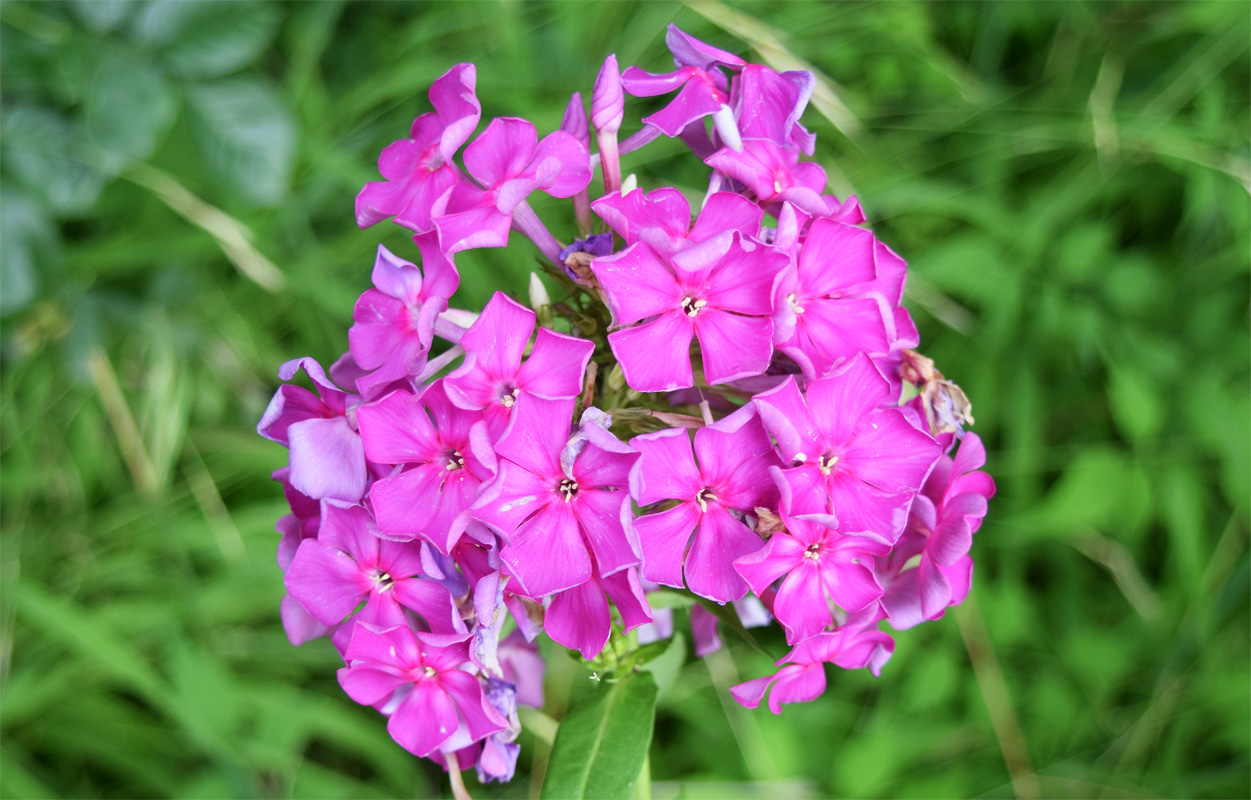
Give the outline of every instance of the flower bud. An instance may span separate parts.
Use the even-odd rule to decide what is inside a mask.
[[[591,123],[598,133],[616,133],[620,129],[624,116],[624,93],[617,61],[615,55],[607,56],[596,80],[592,97]]]
[[[565,112],[559,129],[570,134],[589,150],[590,144],[590,137],[586,114],[580,93],[574,91]]]

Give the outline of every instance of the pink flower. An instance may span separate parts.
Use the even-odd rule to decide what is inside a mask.
[[[496,459],[490,445],[483,413],[459,408],[449,401],[442,381],[436,381],[421,396],[398,390],[357,410],[366,452],[373,462],[404,467],[374,484],[369,494],[383,536],[405,540],[420,538],[431,543],[443,553],[450,553],[469,518],[464,514],[477,496],[480,485],[494,476]]]
[[[721,603],[739,600],[749,588],[733,567],[735,559],[755,552],[761,548],[761,538],[742,521],[741,515],[778,502],[768,468],[781,465],[768,436],[750,406],[694,433],[694,452],[686,429],[674,429],[635,437],[630,444],[642,454],[631,473],[632,495],[642,507],[670,499],[679,503],[663,512],[639,517],[634,522],[643,556],[643,574],[646,579],[678,588],[688,587],[696,594]]]
[[[433,227],[432,218],[442,212],[449,194],[461,179],[452,157],[475,130],[482,110],[475,94],[476,71],[473,64],[458,64],[433,83],[428,95],[436,111],[418,116],[412,126],[409,138],[396,141],[383,150],[378,162],[379,169],[386,181],[368,183],[356,198],[356,215],[358,227],[365,228],[394,215],[396,222],[418,232],[430,231]]]
[[[667,107],[641,120],[670,137],[676,137],[691,123],[724,110],[725,119],[733,124],[729,105],[729,85],[721,67],[736,71],[746,64],[741,58],[701,42],[670,24],[665,41],[674,55],[678,70],[665,74],[653,74],[636,67],[630,67],[622,75],[622,83],[627,93],[637,97],[656,96],[678,90],[678,94]]]
[[[405,626],[379,628],[360,623],[355,629],[344,657],[348,665],[337,672],[340,685],[353,700],[364,705],[382,704],[383,713],[389,716],[387,730],[395,741],[415,755],[428,756],[437,750],[455,751],[507,727],[508,722],[488,701],[479,680],[463,668],[468,662],[467,634],[453,636],[414,632]]]
[[[639,454],[610,434],[597,418],[598,409],[587,409],[576,431],[569,435],[574,400],[544,400],[525,393],[518,398],[509,427],[494,448],[500,459],[497,479],[484,488],[471,513],[507,541],[498,556],[526,595],[537,598],[582,585],[593,577],[592,552],[600,575],[609,576],[640,561],[627,534],[632,510],[628,489],[628,474]]]
[[[725,235],[677,253],[668,262],[642,240],[620,253],[592,261],[592,270],[599,280],[618,325],[641,324],[611,333],[607,338],[631,388],[641,392],[670,391],[695,385],[689,354],[692,337],[700,339],[705,381],[712,386],[765,372],[772,356],[772,294],[777,276],[786,265],[787,257],[762,246],[749,247],[738,233]]]
[[[465,168],[478,184],[460,182],[452,192],[445,212],[434,219],[442,250],[449,254],[472,248],[506,247],[514,212],[534,190],[541,190],[555,197],[570,197],[587,186],[591,178],[587,148],[569,133],[557,130],[538,142],[535,126],[524,119],[505,117],[494,119],[466,149],[464,155]]]
[[[765,546],[752,554],[737,559],[733,564],[758,596],[775,581],[782,579],[773,604],[773,613],[786,629],[788,643],[793,643],[818,633],[835,622],[829,600],[848,612],[858,612],[881,597],[882,590],[868,565],[872,563],[872,557],[886,555],[891,547],[880,541],[836,527],[837,523],[829,516],[813,518],[785,516],[786,529],[773,535]],[[780,471],[774,471],[780,483],[784,480]]]
[[[796,264],[787,270],[778,284],[774,319],[775,345],[798,363],[810,379],[827,373],[838,363],[859,353],[884,354],[891,348],[881,302],[875,296],[862,296],[877,278],[876,240],[872,233],[864,229],[827,219],[813,220],[807,236],[799,250]]]
[[[776,388],[758,395],[752,400],[765,425],[778,444],[783,460],[793,465],[785,472],[793,493],[792,515],[836,512],[844,530],[868,533],[892,544],[904,529],[910,504],[940,454],[939,446],[929,435],[912,426],[897,408],[881,407],[889,398],[889,385],[865,355],[860,353],[826,378],[811,382],[804,398],[792,377]]]
[[[320,365],[312,358],[301,358],[283,363],[278,373],[281,380],[290,381],[301,368],[305,371],[317,389],[316,394],[298,386],[284,385],[278,389],[258,425],[258,434],[290,448],[289,481],[295,490],[314,500],[329,498],[351,503],[359,501],[366,490],[368,478],[363,445],[348,412],[354,398],[329,381]]]
[[[781,147],[767,140],[753,139],[744,141],[740,150],[724,147],[705,159],[705,163],[746,186],[766,210],[775,215],[783,202],[789,202],[811,216],[823,216],[835,210],[834,202],[820,194],[826,186],[826,175],[823,168],[812,162],[799,163],[799,150]]]
[[[760,678],[731,687],[731,693],[739,703],[748,708],[757,708],[770,688],[768,707],[773,714],[780,714],[782,704],[811,701],[821,695],[826,687],[824,664],[830,662],[846,669],[868,668],[877,676],[894,651],[894,640],[888,634],[852,625],[845,625],[834,631],[814,636],[801,642],[775,665],[783,667],[776,674]]]
[[[961,604],[970,588],[973,563],[969,555],[973,535],[980,527],[987,510],[987,500],[996,493],[994,481],[986,473],[975,470],[985,464],[985,451],[979,438],[971,433],[965,435],[954,460],[943,455],[913,504],[907,530],[888,559],[878,559],[877,568],[887,588],[882,600],[892,627],[902,630],[942,616],[948,606]],[[919,556],[915,568],[905,566]]]
[[[392,383],[417,376],[425,365],[434,334],[435,319],[447,308],[448,300],[459,286],[459,277],[452,262],[438,248],[436,234],[426,233],[413,236],[422,256],[425,274],[413,264],[394,255],[383,246],[379,246],[372,277],[375,288],[366,291],[357,302],[354,312],[354,324],[349,331],[350,352],[356,366],[370,373],[355,380],[357,388],[366,399],[373,399]]]
[[[583,377],[594,347],[592,342],[540,327],[529,357],[522,364],[522,357],[535,327],[535,314],[498,291],[459,342],[467,354],[464,364],[443,380],[449,399],[461,408],[483,410],[493,439],[499,437],[506,426],[514,404],[522,392],[546,399],[566,399],[575,397],[583,390]]]
[[[377,528],[368,511],[360,505],[345,506],[331,501],[323,501],[321,527],[317,538],[303,541],[284,577],[289,593],[323,625],[335,625],[353,613],[363,600],[365,605],[353,620],[383,627],[405,624],[404,610],[415,612],[437,633],[463,632],[465,628],[450,592],[436,581],[422,579],[420,547],[414,544],[388,541],[379,538]]]

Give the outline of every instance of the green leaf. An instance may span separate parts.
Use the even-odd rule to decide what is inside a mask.
[[[542,798],[578,799],[585,798],[629,798],[645,759],[652,735],[657,689],[650,673],[639,672],[614,682],[602,684],[582,697],[560,724],[541,793]]]
[[[136,25],[136,34],[140,40],[161,46],[165,60],[174,73],[191,78],[212,78],[227,75],[253,62],[272,40],[278,21],[278,11],[271,4],[258,2],[184,2],[180,0],[159,0],[146,6]]]
[[[64,215],[81,214],[94,203],[103,185],[102,173],[88,165],[82,155],[76,126],[57,113],[39,107],[19,106],[6,109],[3,120],[4,165],[33,190],[41,193],[53,210]]]
[[[196,141],[207,167],[228,188],[247,200],[260,205],[277,205],[287,193],[296,144],[296,125],[281,96],[269,83],[249,77],[196,86],[189,89],[188,97],[197,119],[194,129]]]
[[[1130,368],[1116,367],[1111,369],[1108,391],[1108,397],[1114,421],[1127,437],[1136,441],[1152,437],[1159,433],[1164,421],[1165,410],[1160,387],[1153,384],[1141,371]]]
[[[169,85],[158,71],[151,66],[114,54],[98,65],[93,89],[87,98],[85,132],[90,142],[99,152],[101,168],[113,172],[120,171],[133,161],[146,159],[154,150],[174,119],[177,108],[176,100]]]
[[[11,192],[5,186],[0,192],[0,238],[3,242],[0,252],[0,315],[22,310],[36,297],[40,283],[39,272],[60,258],[56,230],[42,208],[26,196]]]
[[[118,27],[125,19],[133,4],[133,0],[74,0],[71,7],[80,20],[93,30],[99,33],[110,31]]]

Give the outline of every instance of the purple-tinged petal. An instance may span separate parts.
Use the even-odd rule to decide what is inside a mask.
[[[471,738],[477,740],[508,727],[508,721],[489,703],[478,679],[466,672],[455,670],[440,673],[439,683],[453,700],[466,724]]]
[[[762,65],[749,64],[742,69],[738,83],[737,120],[743,137],[767,139],[780,146],[786,146],[792,142],[792,132],[808,101],[815,86],[815,80],[810,72],[802,71],[789,72],[782,74]]]
[[[419,614],[426,622],[433,633],[464,633],[465,626],[456,606],[455,600],[448,589],[436,581],[427,579],[411,578],[403,580],[397,580],[391,590],[399,604]]]
[[[714,114],[724,105],[724,100],[719,90],[701,74],[694,74],[685,82],[675,98],[663,109],[642,119],[643,123],[657,128],[670,137],[677,137],[688,124]],[[633,85],[636,90],[642,85],[639,81],[634,81]]]
[[[928,539],[926,550],[936,563],[943,566],[950,566],[968,554],[972,541],[972,531],[968,521],[964,516],[951,515],[946,517]],[[960,497],[970,497],[968,494]],[[971,497],[980,497],[972,494]]]
[[[746,62],[736,55],[708,44],[685,33],[672,23],[667,26],[665,41],[677,64],[697,67],[702,70],[710,70],[717,66],[723,66],[734,68],[745,66]]]
[[[639,392],[671,391],[694,386],[694,380],[690,360],[690,343],[695,331],[694,320],[680,310],[663,314],[651,322],[609,334],[608,339],[611,349],[621,364],[628,386]]]
[[[721,649],[722,643],[718,632],[719,618],[700,605],[693,605],[690,610],[690,620],[695,654],[697,658],[703,658]]]
[[[454,66],[432,84],[428,96],[444,127],[440,137],[440,153],[445,162],[451,162],[457,150],[468,140],[480,120],[481,106],[475,94],[476,86],[476,67],[471,63],[463,63]]]
[[[761,374],[767,369],[772,357],[772,321],[767,317],[751,317],[728,313],[709,307],[701,310],[694,319],[694,331],[700,342],[705,379],[711,386]],[[679,385],[665,388],[684,388]]]
[[[621,617],[623,632],[628,632],[653,621],[653,613],[647,601],[644,590],[635,569],[626,569],[609,576],[603,577],[600,581],[604,590],[616,607]]]
[[[920,591],[921,611],[924,619],[933,619],[942,614],[952,599],[952,588],[946,577],[938,566],[927,559],[923,558],[917,568],[918,584]]]
[[[257,431],[262,437],[285,445],[289,445],[288,430],[292,424],[313,418],[325,418],[333,415],[333,411],[326,406],[318,396],[303,387],[291,385],[283,385],[278,388],[258,425]]]
[[[364,450],[360,435],[353,431],[346,417],[336,417],[329,419],[309,419],[290,425],[287,431],[290,449],[290,480],[293,488],[314,499],[328,498],[352,502],[360,500],[366,488],[367,476]]]
[[[292,596],[288,594],[283,597],[280,606],[280,612],[284,630],[292,646],[299,646],[306,642],[330,634],[334,627],[325,625],[320,622]]]

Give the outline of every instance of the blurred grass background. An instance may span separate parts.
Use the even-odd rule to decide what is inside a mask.
[[[375,173],[376,154],[426,108],[427,85],[456,61],[476,61],[485,116],[523,115],[552,130],[571,90],[588,91],[605,53],[656,71],[667,66],[666,23],[780,69],[812,65],[827,81],[806,117],[835,191],[859,195],[878,235],[911,262],[909,306],[939,367],[968,391],[1000,490],[976,543],[973,601],[945,619],[905,633],[883,678],[834,672],[825,697],[776,717],[734,708],[725,687],[768,666],[745,648],[685,666],[662,698],[651,759],[655,797],[1249,797],[1251,790],[1248,513],[1251,466],[1249,303],[1251,8],[1246,2],[854,3],[343,3],[5,2],[0,5],[2,91],[0,503],[0,794],[6,797],[427,797],[443,792],[441,775],[389,742],[381,718],[340,694],[328,641],[290,648],[277,619],[282,580],[273,558],[283,498],[268,476],[286,453],[253,433],[283,360],[308,354],[328,363],[344,350],[354,300],[367,286],[376,242],[416,258],[400,228],[355,229],[351,199]],[[474,308],[498,288],[522,297],[534,253],[522,239],[508,250],[464,254],[461,306]],[[698,191],[701,166],[666,142],[625,159],[645,188],[671,182]],[[546,751],[526,733],[520,774],[510,786],[474,789],[484,796],[527,797],[531,758]],[[563,238],[565,209],[539,204]]]

